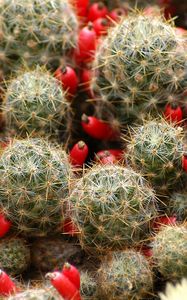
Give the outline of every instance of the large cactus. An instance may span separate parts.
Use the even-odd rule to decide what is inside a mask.
[[[101,94],[104,104],[109,103],[113,108],[122,124],[127,123],[135,119],[140,118],[148,112],[155,112],[169,101],[173,102],[181,98],[184,88],[187,87],[186,54],[182,41],[176,34],[174,29],[171,24],[167,23],[159,16],[151,17],[139,14],[127,17],[111,31],[96,53],[96,58],[94,63],[95,75],[93,82],[93,86],[98,93]]]
[[[52,232],[54,235],[63,220],[64,210],[63,204],[68,194],[68,187],[70,175],[70,166],[65,152],[59,149],[54,148],[46,141],[39,139],[26,139],[28,140],[16,141],[5,150],[0,158],[0,210],[2,210],[8,219],[12,221],[14,228],[25,235],[32,236],[45,235]]]
[[[16,134],[17,136],[46,135],[54,134],[57,130],[60,124],[62,117],[65,113],[67,105],[65,97],[65,93],[57,80],[48,72],[44,69],[39,67],[31,71],[27,71],[13,79],[8,86],[5,98],[4,110],[6,114],[7,123],[7,127],[11,132],[12,134]]]
[[[27,0],[1,0],[0,5],[0,69],[6,74],[16,69],[23,60],[29,65],[38,64],[46,64],[50,66],[58,65],[62,55],[75,46],[76,42],[77,20],[67,0]]]
[[[155,202],[156,202],[155,196],[153,191],[142,176],[130,169],[117,166],[96,166],[83,176],[74,186],[73,192],[70,196],[70,201],[72,217],[80,233],[79,235],[82,246],[87,250],[103,252],[113,249],[119,249],[139,243],[148,234],[150,221],[152,217],[156,214]]]

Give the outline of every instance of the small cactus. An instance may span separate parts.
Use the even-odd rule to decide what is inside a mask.
[[[70,197],[70,208],[73,222],[78,229],[80,241],[83,249],[104,252],[110,249],[120,249],[126,246],[133,245],[140,242],[148,234],[150,221],[156,213],[156,199],[153,191],[148,185],[145,179],[139,174],[130,169],[112,165],[106,166],[98,166],[94,167],[79,180],[75,186]]]
[[[185,87],[187,87],[186,56],[185,48],[182,41],[176,34],[172,25],[166,22],[160,16],[146,16],[140,13],[131,15],[118,24],[108,35],[108,36],[101,45],[96,53],[96,58],[94,63],[95,77],[93,80],[93,87],[98,94],[101,94],[104,104],[110,104],[122,124],[129,123],[135,120],[140,119],[149,112],[157,114],[157,110],[162,108],[168,101],[171,102],[179,101],[182,96]]]
[[[5,97],[5,102],[4,109],[7,119],[7,128],[12,131],[12,133],[18,136],[45,135],[55,133],[59,127],[62,117],[65,113],[67,105],[65,97],[65,93],[57,80],[44,69],[39,67],[32,71],[27,71],[12,80],[8,87]]]
[[[128,146],[128,154],[127,156],[130,163],[134,168],[139,168],[146,178],[148,180],[152,183],[154,187],[159,194],[165,194],[172,190],[181,186],[185,177],[185,174],[182,169],[183,145],[183,133],[181,127],[173,127],[172,125],[161,119],[156,120],[151,120],[144,123],[144,125],[133,128],[130,135],[130,140]]]
[[[26,241],[22,238],[16,237],[9,237],[2,239],[0,242],[0,268],[2,269],[6,272],[11,275],[17,275],[21,274],[27,269],[30,264],[30,250],[28,246]]]
[[[170,196],[167,208],[168,215],[176,215],[177,219],[177,220],[181,221],[185,221],[187,218],[187,192],[185,191],[180,191],[182,192],[174,193]]]
[[[5,75],[9,75],[12,71],[17,69],[24,60],[28,66],[37,64],[46,65],[55,69],[60,63],[61,57],[66,54],[67,51],[73,49],[76,45],[76,34],[78,26],[76,17],[67,0],[27,0],[2,0],[0,3],[0,37],[1,41],[0,48],[0,68]]]
[[[180,279],[187,276],[187,229],[182,225],[180,226],[164,226],[160,228],[160,230],[156,235],[152,244],[153,259],[155,264],[155,266],[164,277],[169,280],[175,280]]]
[[[49,272],[47,271],[52,271],[56,269],[61,269],[64,263],[68,261],[70,263],[77,266],[78,265],[82,263],[84,258],[84,254],[80,247],[73,242],[69,242],[59,237],[48,237],[42,238],[40,237],[32,243],[31,248],[31,253],[32,265],[36,268],[42,271]]]
[[[137,252],[132,250],[127,250],[120,252],[113,252],[112,256],[109,260],[105,260],[101,265],[99,272],[99,280],[101,287],[101,291],[103,295],[103,299],[112,300],[136,300],[145,299],[145,295],[151,293],[153,286],[153,275],[148,262],[144,256]]]
[[[50,232],[54,233],[61,224],[63,220],[64,212],[63,204],[68,194],[68,188],[70,173],[70,167],[67,156],[65,152],[51,145],[47,141],[40,139],[27,139],[21,141],[17,140],[5,150],[0,158],[0,208],[8,219],[13,223],[14,228],[25,235],[34,236],[44,236]]]
[[[81,296],[83,300],[97,300],[98,298],[98,284],[97,279],[93,275],[86,271],[82,271],[81,274],[81,285],[80,290]]]

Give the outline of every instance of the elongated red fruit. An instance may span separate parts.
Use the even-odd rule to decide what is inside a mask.
[[[62,273],[75,285],[78,290],[80,289],[80,274],[77,268],[74,266],[68,263],[65,263],[62,270]]]
[[[177,103],[173,103],[171,104],[167,104],[164,112],[164,115],[166,119],[171,121],[174,122],[178,123],[182,121],[183,116],[181,107],[176,104]]]
[[[96,160],[100,163],[104,165],[111,164],[113,164],[117,162],[117,161],[116,157],[107,150],[103,151],[100,151],[100,153],[97,153],[96,156]]]
[[[119,138],[119,132],[117,129],[113,129],[108,123],[93,116],[88,116],[85,114],[83,114],[82,117],[82,122],[81,122],[83,130],[90,136],[96,139],[101,140],[115,140]]]
[[[174,216],[169,217],[167,216],[160,216],[162,217],[158,217],[154,220],[153,224],[153,228],[154,230],[158,230],[161,226],[168,225],[175,225],[176,223],[177,218]]]
[[[4,237],[10,229],[10,228],[12,224],[10,221],[6,220],[6,219],[3,213],[0,213],[0,238]]]
[[[0,295],[3,296],[9,296],[9,295],[14,293],[18,291],[17,287],[16,286],[12,280],[10,278],[4,271],[0,270]]]
[[[100,18],[96,19],[93,23],[93,27],[98,37],[99,36],[106,35],[107,33],[107,31],[109,27],[109,21],[105,18]]]
[[[67,89],[68,94],[69,94],[73,96],[75,95],[77,90],[78,84],[78,78],[74,69],[69,66],[62,66],[64,67],[59,67],[55,72],[54,74],[57,79],[61,82],[62,86],[66,91]]]
[[[49,278],[51,282],[51,283],[54,287],[60,294],[63,298],[65,300],[81,300],[80,293],[78,289],[76,287],[65,275],[60,272],[56,271],[57,272],[54,272],[46,274],[46,278]]]
[[[97,152],[96,155],[96,159],[97,157],[100,158],[106,155],[106,151],[110,154],[112,154],[116,159],[118,161],[122,159],[124,155],[124,151],[120,149],[109,149],[105,150],[102,150]]]
[[[84,141],[78,141],[73,147],[70,152],[70,158],[71,164],[73,164],[75,166],[82,166],[86,160],[86,159],[88,155],[88,151],[89,153],[88,147]]]
[[[85,68],[84,70],[83,68],[80,79],[81,81],[81,85],[83,89],[83,91],[88,92],[86,93],[90,96],[89,97],[93,98],[94,96],[94,94],[91,87],[92,74],[92,70],[88,69]]]
[[[71,2],[72,4],[75,8],[76,12],[79,17],[85,17],[87,16],[87,12],[89,3],[89,0],[70,0],[70,4]]]
[[[104,2],[99,2],[97,3],[93,3],[90,7],[88,13],[88,21],[92,21],[92,22],[99,18],[105,18],[109,13],[107,7],[102,3]]]
[[[89,22],[88,25],[82,28],[79,33],[78,40],[78,45],[76,50],[75,51],[75,59],[77,63],[86,63],[92,61],[94,58],[94,54],[96,49],[97,41],[97,36],[95,31],[93,28],[93,24]]]
[[[120,8],[116,8],[114,9],[110,12],[109,16],[113,21],[118,22],[119,22],[122,17],[128,14],[128,10],[127,10]]]
[[[187,172],[187,154],[184,154],[182,158],[182,166],[184,171]]]

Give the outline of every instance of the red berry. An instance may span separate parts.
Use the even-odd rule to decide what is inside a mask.
[[[87,15],[88,8],[89,2],[89,0],[70,0],[70,1],[75,8],[77,15],[81,17],[86,17]]]
[[[182,167],[185,172],[187,172],[187,156],[185,153],[182,158]]]
[[[187,35],[187,30],[185,30],[185,29],[180,27],[176,27],[175,29],[175,33],[180,36],[182,36]]]
[[[164,112],[164,115],[166,119],[172,121],[170,122],[178,123],[182,121],[183,116],[181,107],[174,103],[170,104],[167,104]]]
[[[0,216],[0,238],[4,237],[8,231],[9,231],[12,224],[10,221],[6,220],[5,216],[3,216],[5,215],[1,213]]]
[[[97,35],[97,36],[106,35],[107,33],[107,31],[109,27],[109,21],[107,19],[103,18],[100,18],[96,19],[93,23],[93,27]]]
[[[54,74],[56,78],[60,81],[63,87],[70,95],[74,96],[77,90],[78,84],[78,78],[74,69],[69,66],[63,66],[65,67],[60,67],[56,70]]]
[[[174,216],[169,217],[167,216],[161,216],[163,217],[158,217],[154,220],[153,224],[153,228],[154,230],[158,230],[161,226],[166,225],[175,225],[176,223],[177,218]]]
[[[15,284],[10,278],[4,271],[0,270],[0,295],[3,296],[9,296],[9,295],[18,291],[17,286],[16,288]]]
[[[76,236],[78,233],[79,232],[77,228],[71,219],[72,218],[66,218],[64,222],[63,221],[63,226],[62,231],[63,229],[63,234],[67,234],[72,236]]]
[[[75,166],[82,166],[86,160],[86,159],[88,155],[88,151],[89,153],[88,147],[85,143],[84,141],[80,141],[74,145],[70,152],[70,159],[71,163]]]
[[[46,274],[46,277],[50,279],[52,285],[53,285],[63,298],[65,300],[81,300],[80,293],[78,289],[76,287],[65,275],[60,272],[56,272],[58,271],[55,272]]]
[[[109,16],[113,21],[118,22],[120,21],[122,17],[127,15],[128,13],[128,11],[124,9],[120,8],[115,8],[117,9],[113,9],[110,13]]]
[[[91,88],[92,72],[92,70],[88,69],[83,69],[81,75],[80,79],[81,81],[81,86],[82,86],[84,91],[86,91],[88,95],[92,98],[94,97],[94,94]]]
[[[119,130],[117,130],[111,127],[108,123],[93,116],[88,116],[84,114],[82,116],[82,122],[81,122],[83,130],[90,136],[96,139],[101,140],[115,140],[119,138]]]
[[[97,155],[97,158],[100,163],[104,165],[111,164],[113,164],[117,162],[117,160],[115,156],[106,150],[107,151],[103,151],[102,155],[100,154],[101,155]]]
[[[77,268],[72,265],[68,263],[65,263],[63,267],[62,272],[76,287],[79,291],[80,287],[80,274]]]
[[[88,21],[92,21],[92,22],[99,18],[105,18],[109,13],[107,7],[101,2],[97,2],[99,3],[95,3],[90,6],[88,13]]]
[[[88,23],[88,25],[82,28],[79,33],[78,40],[78,45],[76,50],[75,51],[75,59],[77,63],[85,62],[86,63],[91,61],[94,59],[94,55],[96,48],[97,40],[97,36],[92,24],[93,23]]]

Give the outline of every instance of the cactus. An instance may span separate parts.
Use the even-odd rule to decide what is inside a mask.
[[[181,221],[185,221],[187,218],[187,192],[185,191],[180,191],[182,192],[174,193],[172,194],[169,200],[167,208],[168,215],[176,215],[177,219],[177,220]]]
[[[57,293],[55,289],[51,288],[35,288],[31,289],[28,289],[22,292],[18,293],[15,295],[8,297],[8,300],[63,300],[61,296]]]
[[[176,34],[174,28],[170,24],[165,22],[160,16],[151,17],[139,14],[134,14],[126,18],[111,31],[99,48],[96,54],[96,58],[94,63],[95,77],[93,80],[93,87],[102,97],[103,105],[110,105],[114,110],[117,115],[120,122],[124,124],[140,119],[149,112],[153,114],[163,107],[168,101],[172,103],[180,100],[185,87],[187,87],[186,56],[185,49],[181,40]]]
[[[155,266],[164,277],[165,278],[171,280],[175,280],[180,279],[187,276],[187,229],[182,225],[180,226],[163,226],[160,230],[156,235],[152,244],[153,259],[155,263]]]
[[[161,119],[156,120],[150,120],[146,122],[142,126],[138,126],[132,129],[130,140],[128,146],[128,153],[127,157],[133,167],[138,168],[142,171],[144,175],[153,185],[156,191],[160,194],[166,194],[171,190],[175,188],[179,188],[183,181],[185,175],[182,169],[183,143],[183,132],[181,127],[173,127],[172,125]]]
[[[160,299],[163,300],[186,300],[187,290],[187,279],[183,278],[181,282],[176,284],[177,285],[170,284],[172,283],[167,283],[166,289],[165,293],[160,293]]]
[[[82,263],[84,258],[84,254],[82,250],[81,252],[80,246],[76,245],[74,242],[70,242],[66,241],[59,237],[47,237],[45,238],[39,238],[32,243],[31,249],[31,253],[32,265],[36,268],[42,271],[48,272],[53,270],[62,268],[63,264],[68,261],[70,263],[77,266],[78,265]]]
[[[22,238],[16,237],[9,237],[2,239],[0,242],[0,268],[7,272],[8,274],[13,275],[18,275],[22,273],[27,269],[30,264],[30,250],[28,246],[26,241]]]
[[[69,50],[73,49],[76,44],[76,32],[78,27],[76,17],[67,0],[27,0],[2,0],[0,3],[0,36],[1,40],[0,51],[0,67],[5,75],[9,74],[12,70],[16,70],[24,60],[28,66],[38,64],[56,68],[58,66],[62,56]]]
[[[11,145],[7,147],[0,158],[0,208],[8,219],[12,221],[14,228],[25,235],[34,236],[44,236],[49,233],[54,233],[60,225],[63,220],[64,212],[64,202],[68,194],[68,188],[70,173],[70,168],[66,153],[63,151],[50,145],[47,141],[40,139],[27,139],[22,141],[17,140]]]
[[[81,274],[81,285],[80,290],[81,296],[83,300],[98,300],[98,283],[96,277],[86,271],[82,271]]]
[[[147,184],[140,174],[136,173],[132,170],[118,166],[110,165],[106,166],[95,166],[79,180],[75,186],[69,198],[71,214],[72,219],[79,232],[79,236],[82,247],[86,250],[104,252],[110,249],[120,249],[125,246],[134,245],[143,239],[149,231],[149,223],[151,219],[156,213],[156,200],[152,189]]]
[[[66,103],[65,95],[58,81],[43,68],[38,67],[32,71],[27,71],[12,80],[8,87],[5,98],[4,110],[7,117],[7,126],[14,134],[23,136],[30,135],[40,135],[40,136],[54,133],[58,128],[62,117],[65,113],[67,105]]]
[[[101,286],[101,290],[103,294],[103,299],[112,300],[124,300],[122,299],[131,300],[136,300],[145,299],[145,295],[151,292],[153,288],[153,275],[148,262],[144,256],[137,252],[132,250],[127,250],[120,252],[113,252],[110,260],[105,260],[101,265],[99,272],[99,281]]]

